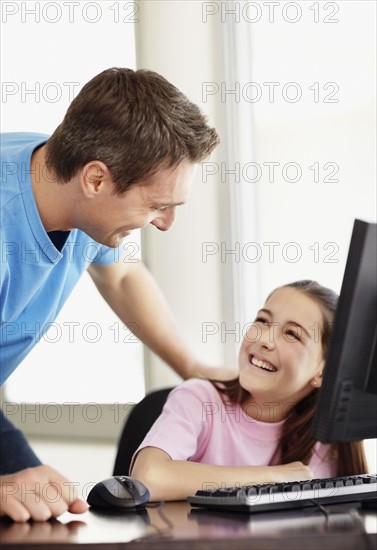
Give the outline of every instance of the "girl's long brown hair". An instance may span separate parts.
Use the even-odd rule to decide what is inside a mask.
[[[316,441],[312,436],[312,426],[319,393],[319,389],[313,389],[310,393],[293,407],[285,421],[279,443],[280,457],[279,463],[284,464],[299,461],[308,464],[312,456]],[[294,288],[304,293],[318,304],[321,309],[323,318],[323,329],[321,337],[324,358],[326,356],[331,336],[331,324],[336,309],[338,297],[335,292],[309,279],[288,284],[273,291],[268,298],[278,289],[287,287]],[[331,459],[336,463],[336,475],[340,476],[367,473],[367,464],[362,441],[331,444]],[[233,402],[242,404],[249,398],[250,394],[242,388],[238,378],[227,382],[212,381],[218,391]]]

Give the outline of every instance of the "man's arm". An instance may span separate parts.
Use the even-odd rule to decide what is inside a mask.
[[[88,271],[101,294],[125,325],[130,324],[129,328],[134,332],[137,337],[164,361],[168,364],[184,379],[199,375],[214,378],[235,378],[238,374],[237,369],[226,369],[209,367],[198,362],[189,350],[180,333],[171,311],[160,289],[150,273],[141,261],[132,265],[119,262],[107,266],[92,264]]]

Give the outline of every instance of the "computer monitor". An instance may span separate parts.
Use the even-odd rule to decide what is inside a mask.
[[[320,392],[314,420],[314,437],[321,442],[343,442],[373,438],[377,438],[377,259],[377,224],[355,219],[339,301],[335,315],[332,335],[325,366],[323,383]]]

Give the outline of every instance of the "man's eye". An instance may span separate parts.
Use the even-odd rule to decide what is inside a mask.
[[[256,323],[267,324],[268,324],[268,320],[262,317],[257,317],[254,322]]]

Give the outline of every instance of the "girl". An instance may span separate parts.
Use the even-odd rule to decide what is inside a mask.
[[[152,500],[182,500],[205,485],[215,487],[231,487],[253,483],[270,483],[366,473],[367,467],[362,442],[343,443],[329,445],[316,442],[311,436],[311,427],[331,332],[331,324],[338,299],[334,292],[312,281],[299,281],[278,288],[271,293],[244,337],[239,353],[239,378],[225,382],[190,379],[171,391],[162,413],[134,455],[131,474],[149,488]]]

